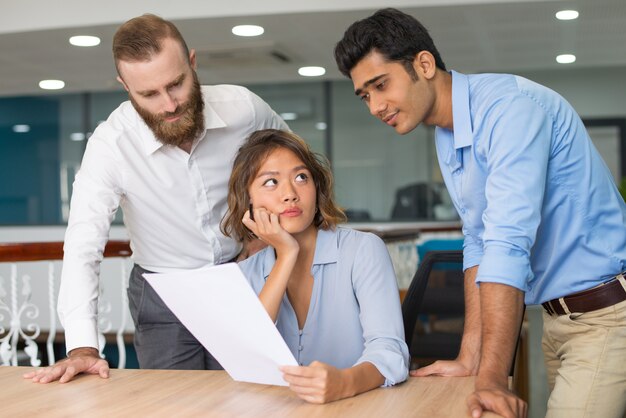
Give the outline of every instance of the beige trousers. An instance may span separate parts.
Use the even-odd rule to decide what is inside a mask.
[[[557,316],[552,316],[543,311],[544,325],[542,343],[547,370],[548,382],[551,393],[548,402],[547,418],[626,418],[626,300],[613,306],[586,313],[574,313]],[[626,289],[626,282],[621,278],[622,285]]]

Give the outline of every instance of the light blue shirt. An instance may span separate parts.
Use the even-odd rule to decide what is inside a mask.
[[[371,362],[385,378],[385,387],[407,380],[409,353],[405,341],[398,289],[393,267],[385,245],[376,235],[339,227],[334,231],[319,230],[317,238],[312,270],[314,281],[309,309],[304,327],[300,330],[295,312],[287,296],[283,297],[277,320],[277,328],[300,365],[307,365],[316,360],[326,363],[338,368],[348,368],[363,362]],[[274,248],[268,247],[238,264],[258,295],[261,291],[275,263]]]
[[[443,177],[463,222],[464,244],[464,268],[479,265],[477,282],[495,282],[509,285],[526,292],[526,304],[536,304],[593,287],[626,269],[626,206],[615,185],[610,172],[592,143],[581,120],[570,104],[554,91],[518,76],[499,74],[465,75],[452,71],[453,132],[443,128],[436,128],[436,146]]]

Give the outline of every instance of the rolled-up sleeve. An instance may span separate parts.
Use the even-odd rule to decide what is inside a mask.
[[[464,238],[463,249],[463,270],[473,267],[480,264],[483,256],[483,247],[482,240],[475,236],[468,233],[464,227],[463,229]]]
[[[487,205],[482,217],[485,229],[483,236],[483,254],[478,273],[477,282],[495,282],[505,284],[526,291],[532,275],[530,264],[530,251],[534,244],[541,219],[541,212],[546,181],[553,125],[553,120],[540,103],[523,94],[518,94],[497,108],[502,111],[491,118],[494,122],[488,140],[484,142],[488,173],[485,189]]]
[[[404,338],[404,331],[397,284],[392,264],[386,246],[380,238],[372,234],[365,234],[362,239],[353,266],[353,283],[355,292],[360,308],[360,318],[363,330],[365,344],[363,353],[356,363],[371,362],[385,378],[384,386],[389,386],[405,381],[408,375],[409,353]]]

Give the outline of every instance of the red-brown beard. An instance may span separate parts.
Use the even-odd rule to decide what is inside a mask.
[[[160,114],[154,114],[144,109],[136,102],[131,94],[129,94],[130,101],[135,109],[160,142],[166,145],[179,146],[184,143],[195,140],[204,129],[204,105],[200,85],[194,70],[193,75],[193,84],[191,93],[187,102],[179,105],[174,112],[167,112]],[[164,119],[175,117],[181,115],[179,119],[173,122],[168,122]]]

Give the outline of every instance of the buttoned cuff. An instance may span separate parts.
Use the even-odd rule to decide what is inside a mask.
[[[97,327],[95,322],[91,320],[75,320],[70,323],[65,325],[65,335],[66,353],[68,353],[75,348],[84,347],[92,347],[99,350]]]
[[[477,283],[486,282],[500,283],[514,287],[524,292],[528,291],[528,282],[531,277],[530,264],[528,256],[521,251],[501,246],[487,246],[480,264],[476,281]]]

